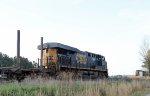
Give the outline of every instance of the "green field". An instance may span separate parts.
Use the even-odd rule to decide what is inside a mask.
[[[122,79],[116,80],[118,79],[100,80],[93,80],[95,81],[89,80],[88,81],[78,80],[55,80],[43,79],[39,78],[32,80],[28,78],[29,79],[25,79],[23,82],[19,83],[17,81],[9,82],[1,82],[0,85],[0,96],[144,96],[145,94],[150,93],[150,83],[149,79]]]

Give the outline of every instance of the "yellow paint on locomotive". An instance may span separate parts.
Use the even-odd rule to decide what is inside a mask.
[[[80,64],[86,64],[86,55],[78,53],[76,55],[77,63]]]
[[[57,58],[57,50],[54,48],[47,48],[43,50],[43,66],[46,66],[50,63],[56,64]]]

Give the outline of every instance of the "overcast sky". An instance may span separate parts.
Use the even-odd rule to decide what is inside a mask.
[[[0,52],[7,54],[12,57],[16,55],[16,38],[17,30],[21,30],[21,55],[28,58],[32,61],[36,61],[40,56],[40,52],[37,48],[37,45],[40,44],[40,37],[44,36],[44,42],[57,42],[72,46],[77,48],[83,51],[87,51],[100,54],[105,56],[108,64],[109,75],[115,75],[119,74],[124,75],[133,75],[136,69],[141,69],[141,64],[139,52],[142,41],[145,36],[149,37],[150,33],[150,0],[0,0]]]

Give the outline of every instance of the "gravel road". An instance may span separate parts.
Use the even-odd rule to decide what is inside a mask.
[[[150,94],[146,94],[148,95],[144,95],[146,96],[150,96]]]

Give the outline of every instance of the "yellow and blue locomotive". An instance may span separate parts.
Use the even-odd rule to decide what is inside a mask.
[[[75,73],[79,73],[82,78],[102,78],[106,77],[107,78],[108,76],[107,63],[104,56],[85,51],[80,51],[79,49],[66,45],[58,43],[44,43],[43,45],[42,56],[43,54],[42,63],[42,67],[49,72],[55,74],[59,72],[66,71],[71,71]],[[40,46],[39,44],[38,49],[41,50],[41,45]]]

